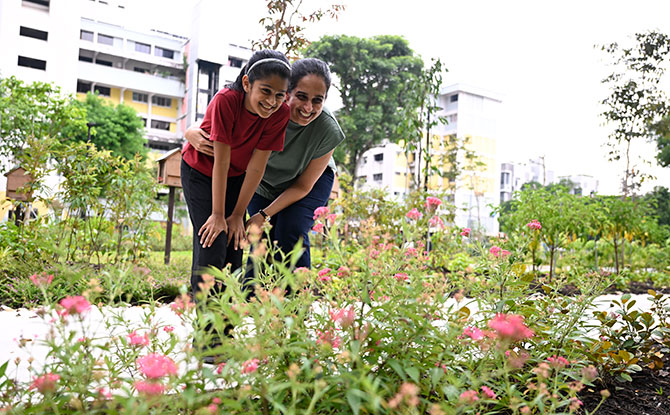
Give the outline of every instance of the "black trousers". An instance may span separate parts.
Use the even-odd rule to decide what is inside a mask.
[[[218,236],[212,246],[205,248],[200,244],[200,238],[197,233],[212,213],[212,179],[191,167],[182,160],[181,167],[181,177],[183,192],[188,208],[190,219],[193,226],[193,246],[191,280],[191,286],[194,296],[200,291],[199,284],[203,281],[202,274],[209,266],[221,269],[230,264],[233,271],[239,269],[242,265],[243,249],[236,250],[228,244],[227,234],[223,232]],[[228,177],[225,202],[225,216],[228,217],[234,210],[244,178],[244,175]],[[218,291],[223,288],[218,282],[213,289]]]

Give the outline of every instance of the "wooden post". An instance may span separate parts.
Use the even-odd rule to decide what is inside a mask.
[[[172,232],[173,219],[175,199],[175,187],[169,186],[168,214],[166,232],[165,258],[164,262],[167,266],[170,261],[171,244]]]

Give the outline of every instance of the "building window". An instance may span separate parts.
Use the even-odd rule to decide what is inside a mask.
[[[132,92],[132,99],[134,102],[147,103],[148,103],[148,94],[136,92]]]
[[[367,162],[367,156],[365,156],[364,158],[363,156],[362,164],[366,164]]]
[[[77,92],[80,93],[87,93],[91,91],[91,83],[78,80],[77,83]]]
[[[94,36],[93,32],[84,30],[80,30],[80,40],[91,41],[92,43]]]
[[[450,96],[450,102],[457,102],[458,100],[458,94],[455,94]]]
[[[174,51],[172,50],[166,49],[156,46],[155,49],[155,53],[154,51],[155,56],[163,57],[169,59],[174,59]]]
[[[378,174],[373,174],[373,180],[377,181],[381,181],[383,177],[383,174],[381,173],[376,173]]]
[[[367,176],[360,176],[356,179],[361,183],[366,183],[367,181]]]
[[[111,36],[106,35],[98,33],[98,43],[108,45],[113,45],[114,43],[114,38]]]
[[[28,67],[41,70],[46,70],[46,61],[37,59],[20,56],[18,58],[18,65],[21,66]]]
[[[139,67],[134,67],[133,71],[140,73],[148,73],[149,71],[148,69]]]
[[[40,40],[47,41],[48,37],[48,32],[30,28],[21,26],[20,29],[20,36],[22,36],[34,38]]]
[[[168,131],[170,130],[170,122],[158,120],[151,120],[151,128],[156,129],[158,129]]]
[[[243,65],[243,60],[239,58],[234,57],[230,56],[232,57],[229,57],[228,66],[232,67],[241,68]]]
[[[99,59],[96,59],[95,62],[96,64],[105,66],[112,67],[112,62]]]
[[[143,122],[144,127],[146,128],[147,124],[147,118],[143,117],[141,117],[141,118]]]
[[[154,95],[153,97],[152,95],[152,104],[157,106],[166,107],[171,107],[172,105],[172,99],[170,98],[158,96]]]
[[[374,155],[374,160],[377,161],[383,161],[383,153],[379,153],[379,154]]]
[[[111,88],[102,86],[97,86],[96,85],[95,90],[100,96],[109,97],[111,96]]]
[[[86,56],[83,55],[79,55],[79,61],[88,62],[92,63],[94,58]]]
[[[150,54],[151,52],[151,45],[138,42],[135,42],[135,51],[143,53]]]

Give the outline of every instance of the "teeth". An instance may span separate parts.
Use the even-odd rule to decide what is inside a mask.
[[[300,115],[306,118],[309,118],[311,115],[311,113],[306,113],[302,111],[299,111]]]

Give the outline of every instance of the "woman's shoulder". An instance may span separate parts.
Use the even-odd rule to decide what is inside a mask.
[[[321,113],[314,122],[314,128],[325,130],[330,130],[335,131],[339,133],[341,132],[341,128],[335,117],[330,110],[324,107]]]
[[[243,100],[244,96],[243,92],[232,89],[226,87],[218,91],[214,98],[223,99],[229,101],[238,101]]]

